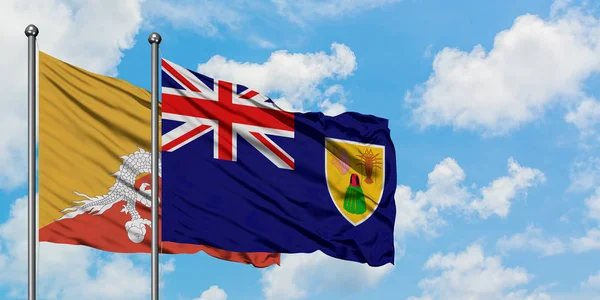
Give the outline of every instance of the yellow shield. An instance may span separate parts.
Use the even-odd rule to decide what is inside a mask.
[[[331,138],[325,138],[325,168],[327,184],[330,195],[335,205],[340,212],[349,222],[355,226],[359,225],[369,218],[377,208],[382,196],[385,177],[385,146],[367,144]]]

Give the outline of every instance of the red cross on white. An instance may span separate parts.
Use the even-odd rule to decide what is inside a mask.
[[[238,94],[236,85],[227,81],[215,80],[212,89],[190,71],[162,58],[162,70],[184,89],[162,86],[162,119],[178,121],[184,123],[162,136],[162,151],[175,151],[196,139],[212,131],[214,139],[214,158],[231,161],[237,161],[237,136],[242,137],[279,168],[294,170],[294,159],[266,135],[271,135],[294,138],[294,114],[280,109],[271,103],[265,102],[268,98],[249,88]]]

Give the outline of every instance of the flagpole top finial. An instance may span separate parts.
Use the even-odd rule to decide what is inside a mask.
[[[35,25],[31,24],[27,26],[24,32],[27,37],[32,36],[37,37],[38,33],[39,35],[39,31],[38,29]]]
[[[155,44],[160,44],[160,43],[162,40],[161,35],[156,32],[152,32],[154,33],[151,33],[148,39],[149,43],[152,44],[157,43]]]

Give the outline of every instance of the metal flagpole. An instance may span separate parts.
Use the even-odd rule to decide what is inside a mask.
[[[151,272],[152,300],[159,300],[159,270],[158,239],[158,208],[159,204],[158,199],[158,166],[159,160],[158,137],[158,93],[159,89],[158,85],[159,71],[158,67],[159,63],[159,45],[162,39],[158,33],[154,32],[149,36],[148,40],[151,45],[151,91],[152,95],[151,102],[151,129],[152,169],[151,177],[152,219],[152,237]]]
[[[38,28],[33,24],[26,26],[25,33],[28,39],[28,230],[28,300],[36,300],[36,248],[37,236],[36,215],[36,148],[36,82],[36,38],[39,32]]]

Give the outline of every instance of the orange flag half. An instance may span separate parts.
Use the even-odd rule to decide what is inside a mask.
[[[151,253],[151,230],[155,227],[151,223],[150,193],[151,185],[150,172],[151,168],[150,139],[151,127],[150,92],[122,80],[92,73],[59,60],[43,52],[39,52],[39,238],[41,242],[47,242],[87,246],[106,251],[122,253]],[[159,242],[159,252],[168,254],[205,252],[214,257],[230,261],[251,264],[257,267],[266,267],[280,262],[280,255],[276,253],[246,253],[232,252],[205,246]],[[161,189],[159,176],[159,196]]]

